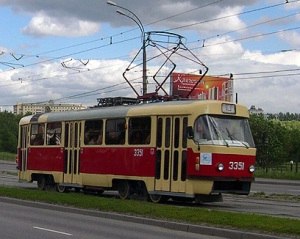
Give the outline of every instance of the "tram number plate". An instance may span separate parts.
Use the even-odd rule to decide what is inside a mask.
[[[232,170],[244,170],[244,162],[229,162],[229,169]]]
[[[134,149],[134,156],[141,157],[143,156],[143,149]]]

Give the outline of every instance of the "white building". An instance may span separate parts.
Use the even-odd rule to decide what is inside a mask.
[[[13,110],[14,114],[19,114],[23,115],[29,112],[33,114],[36,114],[48,112],[56,112],[74,110],[80,110],[85,109],[87,108],[80,103],[56,103],[55,104],[53,100],[48,101],[50,102],[37,103],[19,102],[15,105],[13,106]]]
[[[257,108],[253,105],[252,105],[249,110],[249,113],[252,114],[264,114],[264,112],[262,108]]]

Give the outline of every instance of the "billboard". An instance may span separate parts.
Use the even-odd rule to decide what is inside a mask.
[[[223,100],[233,102],[233,80],[230,78],[211,76],[205,76],[198,84],[191,94],[189,96],[190,99],[206,99]],[[172,73],[170,80],[170,91],[171,95],[178,95],[179,97],[186,98],[195,85],[201,77],[200,75],[189,74],[179,73]]]

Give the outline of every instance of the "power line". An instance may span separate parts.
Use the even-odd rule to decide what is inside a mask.
[[[273,19],[258,23],[245,27],[230,31],[218,34],[217,35],[205,38],[205,40],[208,40],[214,38],[219,37],[223,35],[227,35],[233,33],[243,30],[247,29],[261,25],[272,22],[284,19],[289,17],[294,16],[300,13],[300,12],[298,12],[284,16]],[[204,39],[198,40],[189,42],[190,44],[195,42],[204,41]]]
[[[21,67],[8,70],[7,71],[9,71],[21,68],[37,65],[44,63],[50,62],[54,60],[58,60],[64,58],[65,58],[79,54],[87,52],[98,49],[103,48],[109,46],[113,44],[119,44],[137,39],[137,37],[133,38],[132,38],[116,42],[103,45],[100,46],[87,49],[72,53],[57,57],[56,57],[49,59],[26,65],[25,65]],[[6,72],[6,71],[2,71],[2,73]]]
[[[278,33],[290,31],[299,29],[300,27],[300,26],[296,27],[295,27],[287,29],[283,29],[271,32],[259,34],[257,35],[245,37],[237,39],[236,39],[220,42],[209,44],[207,44],[197,47],[190,49],[193,50],[206,47],[210,47],[218,45],[220,45],[228,43],[242,41],[265,36],[276,34]]]
[[[103,47],[107,47],[112,44],[107,44],[93,48],[88,49],[80,51],[70,54],[59,57],[52,58],[51,60],[42,61],[34,64],[30,64],[26,65],[26,67],[35,65],[51,61],[56,60],[61,58],[86,52],[98,49]],[[237,41],[249,39],[262,36],[278,33],[280,31],[278,31],[271,33],[267,33],[249,37],[245,38],[238,39],[234,40],[233,41]],[[46,52],[46,54],[52,52],[66,49],[71,48],[76,46],[76,45],[75,45],[64,48],[61,48],[59,49]],[[264,9],[267,9],[276,6],[283,5],[283,2],[282,4],[278,4],[266,7],[262,8]],[[85,43],[77,44],[78,47],[79,45],[90,44],[88,43],[99,41],[99,39],[97,40],[92,41]],[[137,38],[133,38],[122,41],[119,42],[121,43],[126,41],[130,41],[138,38],[140,37],[135,37]],[[254,9],[255,10],[247,11],[239,14],[243,14],[251,12],[258,11]],[[300,27],[297,27],[295,28],[283,30],[281,31],[288,31],[297,29]],[[232,41],[225,41],[227,42],[224,42],[216,44],[216,45],[220,44],[224,44]],[[50,78],[44,78],[40,79],[40,80],[52,78],[53,77],[48,77]],[[167,19],[163,19],[160,21],[166,20],[169,18],[165,18]],[[179,14],[172,16],[173,17],[179,16],[177,15]],[[115,35],[114,36],[120,35],[122,33]],[[213,3],[216,3],[221,1],[217,1]],[[217,17],[215,20],[219,20]],[[212,21],[214,19],[212,19],[208,21]],[[207,45],[210,46],[214,46],[212,45]],[[153,23],[157,23],[157,20],[156,22]],[[201,24],[201,21],[200,23],[197,24]],[[109,38],[108,36],[106,39]],[[293,15],[295,14],[290,14]],[[233,16],[235,15],[230,15]],[[231,16],[226,16],[229,17]],[[228,32],[231,33],[233,32]]]
[[[277,73],[288,72],[295,71],[299,71],[300,69],[300,68],[296,68],[292,69],[280,70],[266,71],[252,72],[236,73],[233,75],[246,75],[261,74]]]
[[[185,25],[174,28],[171,28],[165,31],[179,30],[177,29],[180,29],[185,28],[202,24],[210,22],[224,19],[236,16],[238,16],[246,14],[251,13],[268,9],[280,6],[287,4],[286,1],[285,3],[281,3],[268,6],[259,8],[246,11],[240,13],[234,14],[229,15],[220,17],[207,20],[195,23]],[[298,0],[288,2],[290,3],[298,1]]]
[[[100,88],[95,90],[82,93],[72,95],[56,99],[53,100],[56,101],[69,99],[80,98],[88,96],[96,95],[100,93],[99,91],[107,90],[112,88],[126,84],[128,83],[124,81],[124,82],[119,83],[105,87]],[[116,90],[111,90],[104,92],[100,92],[103,93],[113,92],[115,91],[124,90],[124,87],[121,88]],[[132,82],[140,78],[136,78],[132,80],[129,80]],[[42,103],[47,102],[49,101],[45,101],[41,102],[37,102],[40,103]]]
[[[217,1],[203,5],[196,8],[191,9],[174,15],[158,20],[150,23],[149,24],[145,24],[145,26],[153,25],[157,23],[162,22],[166,20],[173,19],[171,18],[177,17],[181,15],[183,15],[191,12],[194,11],[210,6],[218,3],[223,1],[224,0],[219,0]],[[165,31],[170,31],[168,30],[167,30]]]
[[[292,76],[299,75],[299,73],[293,73],[289,74],[280,74],[272,75],[258,76],[246,77],[234,78],[234,80],[245,80],[254,79],[267,78],[282,77]]]
[[[263,10],[279,6],[286,4],[287,3],[279,3],[281,4],[277,4],[260,8],[254,9],[240,13],[226,16],[218,18],[211,19],[204,21],[196,23],[195,24],[200,24],[212,21],[220,20],[221,19],[244,14]],[[106,44],[101,46],[88,49],[73,53],[72,53],[58,57],[51,58],[50,60],[41,61],[39,62],[26,65],[26,67],[44,63],[55,60],[86,52],[90,51],[109,46],[111,43],[110,44]],[[220,2],[224,0],[220,0],[192,9],[183,12],[163,19],[152,23],[146,25],[149,25],[166,20],[171,18],[191,12]],[[94,40],[83,43],[72,45],[68,47],[61,48],[38,54],[34,55],[35,57],[39,57],[39,55],[62,50],[82,45],[94,42],[99,41],[99,39],[95,39],[97,40]],[[252,36],[254,37],[243,38],[245,39],[234,40],[236,41],[248,39],[256,37],[257,36]],[[132,38],[127,40],[121,41],[119,43],[132,40],[137,38]],[[112,36],[104,38],[101,38],[101,40],[111,38]],[[121,35],[124,33],[118,33],[120,34],[116,34],[113,36]],[[191,24],[184,26],[187,27],[193,25],[193,24]],[[297,1],[291,1],[288,3],[292,3]],[[232,32],[227,32],[229,33],[236,32],[234,31],[230,31]],[[218,45],[224,43],[217,43]],[[252,26],[248,26],[251,27],[256,26],[254,25]],[[174,30],[170,29],[166,31]],[[242,29],[239,29],[235,31],[238,31]],[[29,56],[33,57],[33,54]],[[220,35],[227,34],[225,33],[224,33]],[[290,16],[296,14],[291,14]],[[178,29],[179,28],[174,28],[174,29]],[[260,24],[255,24],[258,25]],[[245,29],[247,28],[242,28]],[[226,43],[228,42],[223,42]],[[117,43],[112,43],[115,44]]]
[[[286,4],[287,3],[279,3],[281,4],[277,4],[269,6],[251,10],[236,14],[229,15],[218,18],[211,19],[204,21],[175,28],[172,28],[165,31],[168,31],[174,30],[178,29],[209,22],[231,17],[240,15],[254,12],[271,8],[279,6]],[[19,54],[19,55],[23,55],[27,57],[39,57],[44,54],[46,54],[71,48],[95,42],[106,39],[111,39],[111,38],[131,31],[135,29],[132,29],[127,31],[107,37],[103,37],[100,39],[98,39],[77,44],[65,47],[52,50],[45,52],[32,55]],[[196,8],[185,11],[157,21],[155,21],[145,25],[145,26],[149,26],[159,22],[161,22],[178,16],[189,13],[193,11],[213,5],[222,1],[224,0],[219,0],[214,2],[200,6]],[[59,59],[64,57],[68,57],[75,54],[75,55],[81,53],[111,45],[112,44],[107,44],[102,46],[88,49],[80,52],[77,52],[70,54],[58,57],[52,57],[51,60],[48,60],[32,64],[26,66],[29,66],[44,63],[50,61]],[[298,1],[296,0],[295,1],[291,1],[288,3],[292,3]],[[137,39],[135,38],[131,38],[133,39],[128,39],[130,40]]]

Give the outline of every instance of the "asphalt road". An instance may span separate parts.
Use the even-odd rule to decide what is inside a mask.
[[[0,238],[19,239],[19,238],[26,239],[60,239],[71,238],[78,239],[86,238],[93,239],[106,238],[115,239],[119,238],[126,239],[141,239],[139,238],[148,239],[152,238],[161,239],[224,239],[228,238],[247,239],[280,239],[285,237],[278,237],[274,235],[269,235],[245,232],[241,231],[226,229],[203,226],[191,225],[181,223],[171,222],[117,214],[93,211],[79,209],[26,201],[0,197],[0,206],[1,210],[0,217]]]
[[[292,180],[284,180],[270,179],[256,178],[254,183],[252,184],[251,189],[251,193],[263,192],[268,195],[273,194],[284,194],[293,195],[297,196],[300,195],[300,181]]]
[[[121,238],[120,235],[124,238],[179,238],[178,235],[182,238],[229,238],[252,239],[257,238],[261,239],[266,238],[279,238],[274,236],[251,234],[243,232],[220,229],[216,228],[198,227],[190,225],[177,224],[172,222],[154,221],[129,216],[109,214],[108,222],[104,219],[108,216],[96,215],[90,212],[88,213],[75,209],[67,208],[63,210],[59,209],[54,209],[58,206],[51,206],[44,204],[38,207],[31,202],[22,202],[20,206],[18,200],[0,198],[0,206],[1,210],[0,219],[0,238],[31,238],[64,238],[68,237],[79,238]],[[262,200],[243,197],[232,197],[224,196],[224,202],[218,203],[210,203],[196,206],[220,210],[228,211],[245,212],[300,219],[300,210],[299,203]],[[0,161],[0,185],[30,188],[37,188],[36,184],[18,182],[14,163]],[[283,187],[285,191],[289,183],[285,181],[267,181],[260,179],[254,183],[252,189],[268,187],[275,184],[277,188]],[[298,182],[290,182],[295,188],[299,188]],[[222,236],[220,237],[207,237],[210,236]],[[177,231],[173,236],[173,230]],[[3,236],[5,235],[11,235],[11,237]],[[191,204],[185,206],[195,206]],[[16,226],[21,229],[16,230]]]

